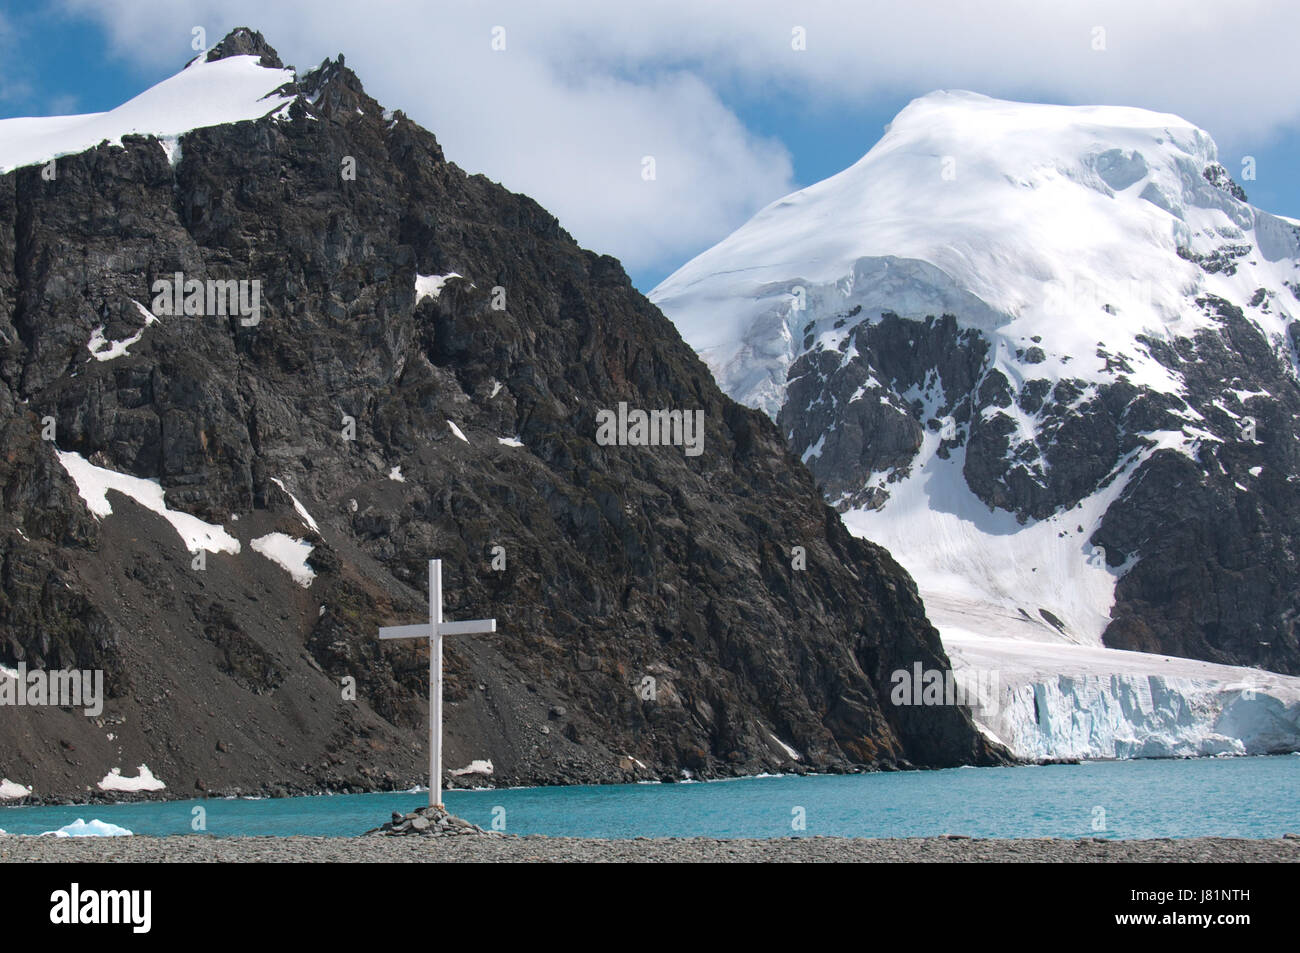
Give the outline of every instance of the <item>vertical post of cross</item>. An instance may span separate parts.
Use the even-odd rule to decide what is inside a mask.
[[[431,707],[429,727],[430,745],[430,777],[429,800],[430,806],[441,806],[442,694],[443,669],[442,660],[442,637],[439,628],[442,623],[442,580],[441,559],[434,559],[429,562],[429,616],[431,621],[429,650]]]

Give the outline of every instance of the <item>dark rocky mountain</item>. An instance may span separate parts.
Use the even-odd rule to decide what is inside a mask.
[[[52,181],[33,165],[0,176],[0,489],[0,665],[104,670],[109,700],[97,719],[62,709],[5,709],[0,717],[0,775],[34,787],[35,797],[86,797],[111,769],[147,764],[170,793],[401,789],[424,779],[427,657],[421,644],[377,642],[377,627],[425,618],[426,559],[442,557],[448,618],[497,617],[498,635],[449,640],[445,769],[490,759],[493,783],[545,783],[996,762],[1004,756],[977,733],[964,709],[889,705],[888,674],[898,668],[949,666],[911,580],[885,550],[848,534],[766,416],[730,401],[663,315],[634,290],[617,260],[581,249],[537,203],[447,162],[432,134],[369,98],[341,55],[282,88],[294,101],[271,117],[189,131],[175,145],[144,135],[59,158]],[[113,515],[92,514],[69,467],[79,460],[105,471],[158,481],[169,515],[188,514],[237,539],[240,551],[189,551],[168,520],[123,492],[107,492]],[[623,401],[636,408],[704,411],[704,450],[596,444],[596,414]],[[146,318],[156,282],[184,279],[260,282],[261,318],[182,314]],[[251,544],[274,535],[311,546],[306,587]],[[268,69],[281,63],[259,34],[236,30],[206,60],[252,54]],[[102,360],[104,343],[136,339],[118,356]],[[794,546],[806,549],[806,570],[792,569]]]

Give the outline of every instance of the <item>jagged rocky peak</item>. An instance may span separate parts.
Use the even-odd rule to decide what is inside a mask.
[[[277,52],[265,39],[261,33],[246,27],[232,29],[218,44],[208,51],[205,60],[211,62],[234,56],[250,55],[259,57],[259,65],[269,68],[280,69],[285,68]]]
[[[911,102],[863,159],[837,175],[772,203],[730,236],[681,268],[651,293],[733,397],[768,413],[853,531],[885,544],[914,575],[948,645],[967,634],[1144,650],[1300,674],[1296,548],[1300,543],[1297,355],[1300,273],[1300,223],[1254,208],[1224,165],[1209,134],[1177,116],[1121,107],[1070,107],[1006,102],[966,92],[940,91]]]
[[[445,161],[434,137],[414,123],[388,121],[339,58],[300,78],[272,65],[274,54],[255,33],[238,31],[220,45],[232,55],[198,62],[116,110],[64,124],[0,121],[0,310],[0,486],[8,503],[0,517],[0,664],[103,669],[108,697],[100,724],[63,711],[0,719],[0,774],[46,795],[84,792],[114,769],[146,764],[171,792],[407,788],[423,776],[428,663],[419,645],[378,643],[378,627],[425,617],[428,558],[442,558],[448,616],[498,618],[497,636],[459,640],[446,649],[446,767],[490,765],[461,783],[556,783],[995,762],[1005,757],[960,707],[894,706],[889,698],[893,671],[949,668],[911,579],[884,550],[847,534],[767,418],[726,398],[669,321],[632,287],[618,261],[581,249],[538,204]],[[623,406],[701,414],[702,449],[598,443],[597,419]],[[50,738],[66,739],[76,757],[49,759]]]
[[[365,93],[361,80],[350,68],[346,67],[344,58],[341,53],[335,60],[326,59],[314,70],[305,75],[300,82],[300,88],[306,103],[313,113],[323,118],[346,121],[357,115],[379,116],[385,112],[380,105]]]

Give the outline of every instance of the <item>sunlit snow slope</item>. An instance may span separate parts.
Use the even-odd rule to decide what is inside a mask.
[[[1222,166],[1210,135],[1176,116],[1126,108],[1017,104],[965,92],[937,92],[910,103],[866,157],[836,176],[782,199],[664,281],[650,295],[700,353],[729,395],[773,416],[853,531],[885,545],[913,574],[957,664],[997,665],[1021,710],[984,725],[1027,757],[1195,754],[1286,749],[1300,738],[1300,679],[1279,677],[1244,702],[1223,685],[1259,676],[1254,669],[1200,667],[1155,694],[1129,653],[1111,654],[1105,643],[1295,670],[1294,567],[1285,553],[1265,556],[1245,532],[1284,536],[1292,527],[1270,524],[1272,507],[1289,510],[1295,481],[1294,415],[1300,236],[1295,223],[1253,208]],[[1171,508],[1191,477],[1206,500],[1186,503],[1209,528],[1164,537],[1164,524],[1189,524]],[[1256,703],[1269,730],[1247,730],[1241,711]],[[1059,685],[1059,673],[1102,680],[1085,690]],[[1117,604],[1117,585],[1130,574],[1128,595]],[[1086,710],[1108,705],[1111,716],[1093,719]],[[1054,646],[1084,647],[1062,658]],[[1163,655],[1149,670],[1165,678]]]
[[[0,119],[0,174],[65,155],[77,154],[107,141],[120,146],[123,135],[155,136],[165,142],[193,129],[257,119],[286,107],[294,98],[277,92],[295,79],[293,71],[260,66],[258,56],[244,55],[209,61],[203,56],[196,57],[186,68],[113,110],[101,113],[67,116]]]
[[[1063,358],[1077,361],[1067,374],[1102,377],[1107,371],[1092,353],[1097,340],[1135,352],[1137,335],[1186,333],[1197,321],[1186,314],[1186,299],[1199,291],[1248,298],[1258,289],[1296,280],[1300,238],[1294,224],[1235,200],[1205,179],[1203,169],[1217,161],[1217,149],[1208,134],[1174,115],[1117,107],[1068,107],[1004,102],[961,90],[920,97],[901,112],[872,151],[846,171],[771,204],[736,232],[671,275],[649,295],[669,314],[735,399],[775,414],[783,402],[785,374],[797,353],[802,325],[821,314],[861,304],[867,315],[887,308],[903,316],[952,312],[1012,348],[1035,333],[1051,332],[1054,343],[1037,375],[1060,376]],[[1211,254],[1227,241],[1252,243],[1258,255],[1234,274],[1207,274],[1179,254],[1180,248]],[[1136,352],[1133,379],[1178,387],[1166,369]],[[1281,335],[1287,319],[1280,313],[1266,323]],[[806,314],[798,312],[795,288],[804,288]]]

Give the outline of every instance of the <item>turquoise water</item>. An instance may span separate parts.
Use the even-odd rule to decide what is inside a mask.
[[[1300,756],[1169,761],[1136,761],[1036,767],[992,768],[819,777],[773,777],[706,783],[562,787],[446,792],[445,801],[450,811],[488,829],[498,817],[509,833],[604,837],[665,836],[757,837],[812,836],[914,837],[953,833],[982,837],[1089,837],[1132,838],[1200,836],[1273,837],[1300,830]],[[387,820],[392,810],[407,811],[427,803],[427,793],[402,793],[266,799],[215,799],[160,803],[0,808],[0,829],[23,835],[50,831],[79,818],[97,818],[143,835],[191,834],[195,807],[204,808],[207,835],[356,835]]]

